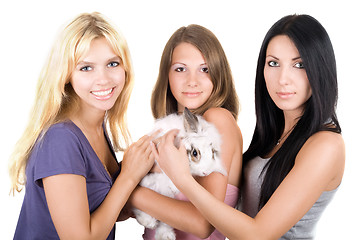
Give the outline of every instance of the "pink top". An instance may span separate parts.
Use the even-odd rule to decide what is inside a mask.
[[[228,184],[227,187],[226,194],[224,202],[228,205],[232,207],[235,207],[237,203],[239,190],[238,187]],[[199,240],[201,239],[197,237],[189,233],[188,233],[178,230],[175,229],[176,235],[176,239],[179,240]],[[143,235],[143,239],[146,240],[154,240],[155,238],[155,230],[153,230],[145,228],[144,234]],[[215,229],[215,231],[205,240],[223,240],[226,238],[220,232]],[[187,197],[181,193],[179,193],[176,197],[176,199],[186,201],[188,201]]]

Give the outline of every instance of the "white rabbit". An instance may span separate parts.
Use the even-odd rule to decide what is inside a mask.
[[[206,176],[213,172],[218,172],[224,175],[227,174],[222,164],[220,156],[221,137],[215,126],[206,121],[205,119],[200,116],[192,114],[186,107],[183,115],[172,114],[156,121],[155,124],[154,131],[161,128],[163,132],[158,135],[160,136],[172,129],[178,129],[180,130],[176,139],[177,143],[174,145],[178,145],[178,141],[182,141],[187,150],[190,168],[190,170],[193,176]],[[140,183],[141,186],[146,187],[166,196],[174,198],[174,197],[179,191],[167,176],[163,173],[149,173],[144,177]],[[147,228],[156,229],[155,239],[160,240],[173,240],[177,238],[172,227],[164,223],[159,221],[146,213],[134,208],[134,213],[138,222]]]

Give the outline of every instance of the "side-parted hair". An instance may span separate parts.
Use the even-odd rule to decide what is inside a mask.
[[[177,102],[170,89],[169,82],[169,73],[171,65],[172,57],[175,47],[184,42],[189,43],[196,47],[202,54],[206,62],[212,83],[213,83],[213,90],[209,98],[204,104],[194,111],[194,113],[202,115],[207,109],[214,107],[221,107],[226,109],[231,112],[234,118],[237,119],[239,108],[239,101],[236,93],[232,76],[231,70],[224,51],[220,43],[214,34],[206,28],[195,24],[193,24],[186,27],[182,27],[175,31],[174,33],[168,41],[163,51],[160,64],[158,77],[152,93],[151,101],[151,105],[153,116],[157,119],[178,111],[177,106]]]
[[[290,15],[282,18],[273,25],[267,33],[263,41],[258,58],[255,87],[256,125],[251,143],[248,149],[244,154],[244,166],[252,159],[257,156],[262,157],[266,155],[274,148],[284,129],[284,115],[282,110],[278,108],[272,100],[267,90],[264,77],[264,71],[266,52],[269,42],[276,36],[281,35],[285,35],[289,37],[295,45],[303,62],[304,66],[312,91],[312,95],[305,104],[303,114],[298,120],[297,124],[282,146],[271,158],[263,170],[265,174],[260,196],[259,210],[264,206],[279,185],[294,166],[296,156],[308,138],[317,132],[322,131],[329,131],[341,133],[341,129],[336,114],[336,109],[338,93],[337,77],[335,56],[330,39],[326,31],[318,21],[309,15]]]
[[[81,14],[73,20],[60,32],[58,37],[53,46],[47,61],[43,68],[38,80],[36,91],[35,100],[30,115],[28,124],[22,136],[17,143],[13,153],[10,158],[9,167],[9,172],[11,180],[11,190],[21,191],[22,187],[26,181],[25,170],[27,161],[36,142],[44,135],[51,125],[65,120],[75,111],[79,108],[79,98],[71,86],[70,81],[73,72],[78,63],[84,58],[90,47],[92,40],[100,38],[105,38],[113,50],[115,54],[119,56],[121,60],[121,64],[125,71],[125,85],[120,95],[111,109],[107,111],[104,122],[109,132],[115,152],[127,148],[131,140],[127,125],[126,114],[130,96],[133,86],[133,70],[129,50],[125,39],[118,30],[114,28],[104,16],[98,12]]]

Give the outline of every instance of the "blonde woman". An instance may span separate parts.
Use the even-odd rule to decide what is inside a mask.
[[[213,173],[208,176],[196,179],[200,184],[209,191],[212,196],[232,207],[237,204],[242,161],[242,134],[236,122],[239,109],[239,105],[229,64],[220,42],[212,32],[204,27],[195,24],[179,28],[171,37],[165,47],[161,59],[159,75],[152,94],[152,110],[154,118],[160,118],[173,113],[182,113],[185,107],[196,113],[201,115],[208,121],[214,124],[222,136],[221,157],[228,174],[224,176],[218,173]],[[148,189],[139,187],[132,195],[131,202],[135,207],[176,228],[176,236],[177,240],[186,239],[211,239],[216,240],[225,239],[225,236],[215,229],[183,194],[176,195],[176,199],[170,199]],[[147,240],[154,239],[155,235],[154,231],[146,228],[143,238]]]
[[[150,144],[151,136],[145,136],[135,143],[125,152],[121,167],[116,158],[115,151],[127,149],[130,141],[125,116],[133,83],[133,75],[129,52],[125,39],[117,31],[100,13],[81,14],[65,27],[55,44],[39,79],[35,101],[28,126],[16,146],[9,167],[13,191],[20,191],[24,184],[26,191],[14,238],[18,239],[114,239],[115,233],[114,223],[119,219],[119,214],[131,193],[141,179],[152,167],[154,159],[151,153]]]

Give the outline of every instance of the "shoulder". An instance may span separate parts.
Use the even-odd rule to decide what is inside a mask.
[[[73,123],[69,121],[65,121],[65,122],[56,123],[49,127],[45,134],[46,138],[59,138],[63,137],[70,138],[77,138],[81,137],[82,133],[80,129]]]
[[[52,175],[65,174],[73,174],[86,176],[87,160],[88,162],[90,152],[87,149],[86,145],[80,134],[83,133],[71,122],[60,122],[62,123],[57,123],[49,127],[42,139],[38,143],[32,155],[34,170],[33,177],[36,181]]]
[[[330,157],[332,156],[336,157],[340,157],[344,155],[345,153],[345,144],[341,134],[329,131],[320,131],[311,136],[305,143],[301,151],[313,152],[317,153],[318,152],[323,154],[321,155],[326,155]]]
[[[231,112],[224,108],[209,108],[203,115],[204,119],[210,122],[217,123],[236,123],[236,121],[232,115]]]
[[[45,132],[40,141],[42,146],[50,146],[63,147],[68,146],[74,148],[72,147],[76,147],[78,148],[86,139],[85,137],[79,128],[73,123],[69,121],[65,121],[65,122],[56,123],[49,127],[49,129]]]
[[[336,186],[340,183],[343,174],[345,162],[345,145],[343,140],[342,135],[337,133],[328,131],[321,131],[314,134],[308,139],[300,150],[296,159],[295,164],[303,164],[308,166],[312,169],[317,169],[323,173],[328,175],[334,181]]]
[[[242,135],[239,127],[236,120],[234,118],[231,113],[231,112],[226,109],[222,108],[209,108],[203,115],[204,119],[209,122],[213,124],[224,137],[230,139],[232,143],[234,140],[237,141],[242,142]]]

